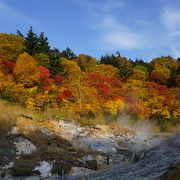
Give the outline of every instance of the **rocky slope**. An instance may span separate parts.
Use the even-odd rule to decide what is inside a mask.
[[[180,162],[180,139],[178,135],[174,138],[167,136],[152,137],[148,139],[139,138],[133,131],[123,128],[103,125],[99,125],[88,127],[82,127],[77,123],[73,121],[61,120],[58,122],[52,122],[45,126],[41,124],[37,128],[32,120],[25,117],[23,117],[25,122],[23,128],[16,124],[7,129],[0,128],[0,133],[1,137],[0,142],[0,174],[2,179],[42,179],[46,178],[51,179],[59,179],[62,177],[66,179],[136,179],[146,177],[150,179],[154,179],[159,178],[164,175],[168,168],[172,165]]]
[[[177,169],[178,168],[179,170],[180,156],[180,136],[176,134],[176,136],[164,141],[150,150],[146,153],[145,152],[144,158],[140,159],[136,162],[125,166],[119,165],[108,170],[95,173],[94,173],[90,175],[78,177],[67,177],[66,179],[82,179],[97,180],[95,179],[101,180],[99,179],[106,180],[120,180],[126,180],[151,179],[171,179],[175,180],[180,178],[180,173]],[[176,170],[175,174],[171,173],[173,172],[173,167],[176,166]],[[172,175],[168,175],[168,172],[173,174]],[[172,171],[172,172],[169,172],[169,168]],[[51,179],[55,179],[57,178],[53,178]]]

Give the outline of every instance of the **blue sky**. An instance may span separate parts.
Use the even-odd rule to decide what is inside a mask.
[[[155,57],[163,55],[170,55],[176,58],[180,56],[180,0],[0,0],[0,32],[9,33],[15,33],[18,28],[22,33],[26,33],[31,25],[36,33],[44,32],[48,38],[51,46],[56,47],[62,50],[68,46],[77,54],[83,53],[91,55],[98,58],[106,53],[114,53],[118,51],[124,56],[132,59],[141,58],[148,61]]]

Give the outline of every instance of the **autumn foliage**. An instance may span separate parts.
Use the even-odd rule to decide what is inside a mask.
[[[2,44],[0,47],[0,98],[10,102],[17,103],[28,108],[40,111],[49,108],[57,108],[61,111],[70,113],[79,118],[87,117],[92,118],[101,115],[101,117],[112,117],[115,119],[123,114],[128,114],[134,119],[149,119],[156,120],[157,123],[162,124],[166,122],[173,124],[180,123],[180,113],[179,74],[180,65],[179,61],[170,57],[161,57],[154,59],[149,63],[141,61],[132,61],[119,55],[103,56],[99,62],[93,57],[83,54],[67,59],[70,49],[67,55],[65,50],[61,55],[59,50],[54,49],[52,50],[47,46],[46,51],[40,52],[33,49],[33,57],[24,50],[25,42],[24,44],[22,38],[16,35],[0,34],[0,41]]]

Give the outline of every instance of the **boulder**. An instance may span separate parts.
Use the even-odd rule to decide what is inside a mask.
[[[86,128],[81,127],[79,124],[73,121],[67,121],[61,120],[60,119],[59,124],[61,131],[60,133],[62,137],[66,139],[71,140],[79,136],[85,136],[87,133]]]
[[[0,177],[4,179],[10,179],[12,177],[10,169],[11,168],[14,166],[14,162],[10,162],[10,163],[6,165],[1,168],[0,169]]]
[[[40,163],[39,161],[39,166],[36,166],[33,171],[35,171],[39,173],[40,173],[40,177],[43,178],[49,178],[47,177],[51,176],[51,171],[53,167],[53,163],[50,163],[46,161],[41,161]]]
[[[26,154],[24,155],[29,154],[30,154],[35,151],[36,151],[36,148],[32,143],[25,139],[21,138],[19,138],[16,143],[15,141],[14,144],[16,148],[16,154],[19,155]]]
[[[6,170],[14,166],[14,162],[10,162],[10,163],[2,167],[3,170]]]
[[[53,134],[53,132],[52,132],[48,129],[44,127],[40,127],[39,129],[41,133],[47,136],[47,137],[51,137]]]
[[[83,155],[82,160],[83,164],[85,164],[87,160],[88,161],[96,160],[97,164],[100,165],[106,165],[107,163],[107,156],[98,154],[94,154],[90,155],[91,154],[84,156]]]
[[[19,134],[19,130],[18,127],[16,127],[14,126],[11,131],[10,134],[15,135]]]
[[[90,148],[90,149],[101,152],[109,154],[112,154],[117,153],[118,144],[117,141],[111,138],[104,139],[100,139],[88,137],[84,137],[86,138],[82,138],[82,141],[87,144]]]

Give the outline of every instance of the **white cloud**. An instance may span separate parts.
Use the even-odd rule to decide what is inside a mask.
[[[144,48],[149,47],[147,38],[140,32],[136,32],[132,30],[128,27],[124,25],[119,22],[111,15],[103,15],[105,16],[101,16],[96,23],[96,25],[94,26],[99,33],[100,31],[100,33],[97,44],[102,48],[106,50],[115,50],[122,49],[127,50],[131,49]]]
[[[103,28],[104,30],[104,28],[113,29],[122,29],[123,28],[118,21],[117,21],[110,15],[105,15],[105,16],[100,18],[99,21],[98,26],[99,24],[99,28]]]
[[[103,38],[103,39],[106,49],[110,50],[127,49],[132,49],[139,48],[141,43],[141,36],[140,38],[137,34],[129,32],[111,32],[109,33],[105,33],[102,38]]]
[[[180,10],[179,8],[170,6],[172,7],[167,6],[169,7],[164,8],[163,12],[162,12],[160,17],[161,19],[162,24],[164,25],[166,34],[165,38],[166,40],[166,45],[167,47],[172,53],[175,58],[180,57],[180,49],[176,47],[179,47],[179,42],[178,40],[180,36]]]
[[[121,11],[125,6],[124,1],[120,0],[110,0],[98,1],[88,0],[88,1],[81,2],[85,4],[84,6],[88,9],[87,10],[88,16],[90,19],[87,24],[90,28],[97,32],[97,36],[94,40],[93,44],[97,45],[100,49],[109,50],[128,49],[143,48],[147,46],[146,41],[144,35],[141,34],[141,32],[136,32],[131,29],[127,26],[120,22],[120,19],[116,19],[117,15],[116,13]]]
[[[175,31],[173,32],[172,32],[168,35],[171,37],[175,37],[180,35],[180,31]]]
[[[180,12],[177,7],[173,8],[174,7],[164,6],[163,12],[159,11],[149,10],[149,12],[155,13],[152,18],[147,15],[152,14],[141,10],[142,16],[135,12],[133,17],[130,19],[127,12],[129,4],[124,0],[79,0],[83,6],[87,13],[86,24],[90,28],[95,32],[93,43],[98,48],[102,50],[143,50],[150,51],[154,53],[161,51],[171,51],[176,57],[180,51],[173,47],[178,47],[174,41],[176,41],[174,37],[180,36]],[[160,17],[161,23],[153,18],[156,17]],[[158,10],[157,7],[153,7]],[[143,16],[144,12],[146,16]],[[175,44],[177,46],[171,46]]]
[[[175,30],[179,29],[180,27],[180,9],[177,9],[168,7],[166,8],[165,8],[161,15],[161,20],[164,25],[169,29],[174,31]]]
[[[143,48],[147,46],[146,41],[142,34],[135,32],[131,31],[130,29],[125,26],[121,24],[111,16],[106,16],[99,20],[99,22],[97,28],[100,32],[101,34],[99,40],[102,43],[99,43],[101,46],[107,50],[130,49],[140,48],[144,47]]]

